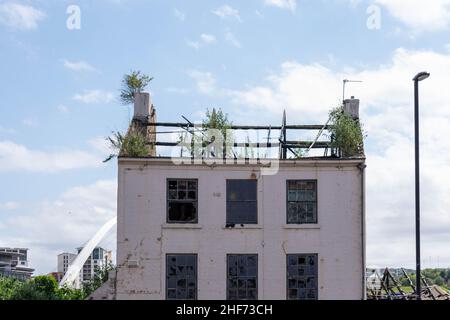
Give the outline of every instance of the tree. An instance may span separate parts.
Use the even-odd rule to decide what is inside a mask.
[[[131,71],[131,74],[125,74],[122,81],[122,87],[120,96],[120,100],[123,105],[128,105],[134,103],[135,94],[142,92],[153,79],[154,78],[147,75],[140,72],[142,71]]]
[[[119,132],[113,132],[112,136],[105,138],[109,143],[113,152],[102,162],[107,162],[119,156],[130,157],[143,157],[148,156],[149,152],[147,145],[147,140],[144,134],[141,130],[131,129],[125,136]]]
[[[83,293],[85,297],[86,298],[105,283],[109,278],[109,272],[116,269],[115,266],[110,263],[108,263],[108,264],[101,267],[95,267],[95,273],[92,279],[89,280],[84,282],[82,286]]]
[[[11,297],[11,300],[60,300],[60,296],[58,294],[58,284],[54,278],[50,276],[38,276],[25,282],[15,290]]]
[[[340,149],[341,156],[346,157],[354,156],[362,152],[364,137],[360,123],[356,121],[348,114],[344,112],[341,107],[333,109],[330,113],[330,132],[332,139],[332,146]]]
[[[23,283],[23,282],[13,278],[0,277],[0,300],[11,300],[14,294],[14,292],[18,290],[19,288]]]

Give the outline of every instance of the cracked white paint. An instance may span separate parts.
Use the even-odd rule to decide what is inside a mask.
[[[363,210],[361,172],[358,166],[364,161],[339,161],[335,160],[315,161],[280,162],[279,174],[272,176],[255,175],[258,180],[258,225],[231,229],[224,228],[226,215],[226,179],[246,179],[258,172],[257,167],[246,165],[234,166],[230,165],[211,167],[199,165],[176,166],[168,159],[120,159],[119,164],[117,257],[118,261],[117,284],[117,299],[165,299],[165,254],[170,253],[198,253],[198,299],[226,299],[226,253],[258,253],[258,299],[286,299],[286,253],[319,253],[318,299],[363,299],[363,259],[362,218]],[[198,178],[198,225],[171,225],[166,223],[166,178]],[[295,227],[286,225],[286,179],[318,179],[318,224]],[[130,261],[137,261],[138,267],[129,266]]]

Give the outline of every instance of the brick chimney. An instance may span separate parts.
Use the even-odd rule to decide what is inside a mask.
[[[348,99],[344,100],[343,108],[344,112],[349,113],[347,114],[351,115],[354,120],[358,120],[359,118],[359,107],[360,101],[359,99],[355,99],[353,95],[350,99]]]
[[[135,98],[134,107],[134,113],[132,122],[131,127],[136,130],[142,130],[145,134],[149,143],[149,156],[156,156],[156,148],[154,144],[156,141],[156,127],[152,126],[147,126],[147,123],[156,123],[156,112],[154,107],[152,103],[150,94],[146,92],[136,93],[134,97]]]

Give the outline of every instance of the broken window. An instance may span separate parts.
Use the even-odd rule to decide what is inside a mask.
[[[317,254],[289,254],[287,257],[287,300],[318,300],[318,268],[317,264],[318,256]]]
[[[167,206],[168,210],[167,219],[167,223],[198,223],[197,214],[197,203],[198,195],[197,180],[179,179],[167,179]]]
[[[193,300],[197,299],[197,254],[168,254],[166,257],[166,299],[171,300]]]
[[[230,254],[227,257],[227,300],[258,300],[257,286],[258,276],[258,256],[254,254],[249,255],[237,254],[238,255]]]
[[[287,180],[287,224],[312,224],[317,223],[317,181],[313,180]]]
[[[226,216],[227,224],[257,224],[257,180],[251,179],[253,180],[227,180],[227,195]]]

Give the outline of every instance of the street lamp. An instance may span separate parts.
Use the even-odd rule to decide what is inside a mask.
[[[416,247],[416,290],[417,300],[421,300],[421,275],[420,252],[420,187],[419,154],[419,82],[426,79],[430,76],[430,73],[424,72],[420,72],[413,78],[414,84],[414,95],[415,105],[414,112],[415,134],[415,205]]]

